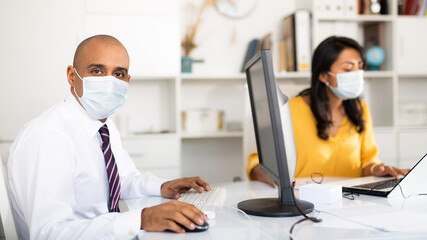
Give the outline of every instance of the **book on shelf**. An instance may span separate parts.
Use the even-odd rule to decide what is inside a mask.
[[[427,16],[426,6],[427,4],[427,0],[399,0],[398,3],[398,14],[401,15],[424,16]]]
[[[272,47],[272,41],[271,37],[272,35],[271,33],[267,33],[263,38],[259,39],[254,39],[249,43],[245,56],[241,69],[241,73],[245,71],[245,65],[259,50],[264,49],[271,49]]]
[[[286,42],[284,40],[280,40],[279,45],[279,72],[286,71],[287,71],[286,60],[287,52],[286,46]]]
[[[248,46],[243,63],[241,68],[241,72],[244,72],[245,70],[245,65],[256,53],[258,48],[259,42],[259,40],[258,39],[255,39],[251,40]]]
[[[427,16],[426,8],[427,6],[427,0],[419,0],[419,4],[417,9],[416,11],[416,15],[421,16]]]
[[[281,56],[280,58],[284,59],[287,64],[279,63],[279,65],[286,65],[286,71],[310,71],[311,51],[311,31],[310,12],[306,10],[296,10],[295,13],[288,16],[283,19],[282,24],[283,32],[281,42],[283,47],[279,50],[281,54],[286,54],[285,57]]]
[[[406,0],[406,4],[404,10],[404,15],[415,15],[417,4],[418,0]]]

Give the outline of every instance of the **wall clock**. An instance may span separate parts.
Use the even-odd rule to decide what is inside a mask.
[[[256,6],[257,0],[216,0],[215,6],[216,6],[217,11],[227,17],[236,19],[241,18],[243,18],[250,14],[255,8]]]

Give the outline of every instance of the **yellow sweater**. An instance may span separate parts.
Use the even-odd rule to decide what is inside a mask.
[[[290,100],[290,108],[292,119],[297,156],[297,162],[295,178],[308,177],[314,172],[321,173],[325,176],[348,177],[361,177],[363,168],[372,163],[381,163],[377,156],[378,150],[373,133],[372,118],[368,107],[366,103],[362,101],[363,111],[363,117],[365,120],[365,129],[361,134],[357,133],[356,128],[347,117],[344,118],[335,136],[329,136],[328,140],[322,140],[317,135],[316,120],[308,104],[304,101],[302,97],[298,96]],[[254,176],[249,176],[249,174],[255,166],[259,164],[257,153],[253,153],[248,157],[247,173],[250,179],[254,180]]]

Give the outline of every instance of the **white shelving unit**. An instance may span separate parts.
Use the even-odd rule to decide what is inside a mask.
[[[141,171],[149,171],[166,178],[199,175],[211,182],[230,181],[236,177],[243,178],[246,158],[242,153],[244,135],[243,131],[229,131],[225,129],[218,132],[186,133],[181,128],[181,112],[188,109],[201,108],[224,110],[224,127],[229,122],[243,122],[247,102],[245,74],[233,73],[229,70],[237,68],[249,41],[255,37],[260,37],[273,28],[273,41],[280,39],[275,35],[280,27],[280,18],[290,14],[294,6],[289,2],[272,0],[260,2],[253,14],[244,20],[230,20],[216,14],[214,8],[205,12],[203,26],[199,35],[205,41],[196,48],[196,57],[207,56],[203,68],[207,74],[180,74],[181,32],[182,8],[187,1],[128,0],[125,7],[119,8],[112,1],[96,0],[78,0],[53,12],[47,12],[40,22],[38,17],[32,26],[25,18],[35,15],[32,7],[21,13],[7,14],[17,25],[8,25],[11,31],[25,27],[28,31],[7,39],[5,46],[12,46],[4,56],[15,56],[14,63],[26,58],[28,62],[43,61],[55,67],[44,70],[33,64],[24,64],[32,70],[17,76],[9,74],[5,77],[18,81],[5,81],[2,86],[5,111],[14,117],[3,122],[0,141],[0,149],[6,149],[24,124],[69,93],[63,70],[71,61],[74,47],[86,37],[99,33],[115,35],[127,48],[131,58],[130,72],[132,76],[127,103],[116,116],[117,124],[123,135],[123,144]],[[396,0],[389,0],[390,15],[376,15],[345,17],[318,17],[314,11],[312,25],[313,48],[329,34],[344,35],[363,41],[362,27],[369,24],[382,24],[386,33],[385,50],[387,58],[384,71],[366,73],[366,87],[364,98],[370,106],[374,121],[375,133],[380,149],[380,157],[387,163],[403,167],[410,166],[426,152],[427,126],[426,110],[427,100],[427,68],[425,64],[427,33],[427,18],[397,16]],[[306,72],[276,73],[279,85],[286,94],[293,96],[310,84],[310,74]],[[9,92],[20,93],[23,101],[16,106],[8,104]],[[52,42],[46,29],[55,29],[62,32]],[[27,41],[30,34],[44,37],[16,45],[16,39]],[[2,61],[15,72],[20,71],[7,57]],[[277,59],[277,43],[273,42],[273,57]],[[38,81],[32,81],[34,73],[40,70]],[[47,49],[56,54],[35,54]],[[228,40],[230,36],[237,36],[235,45]],[[22,88],[22,84],[30,85],[31,93]],[[57,95],[48,99],[39,96],[52,96],[52,88]],[[35,51],[32,59],[28,54],[29,49]],[[10,1],[11,10],[19,6]],[[50,21],[65,16],[61,21]],[[62,69],[57,71],[52,76],[52,69]],[[304,0],[295,0],[296,5]],[[70,14],[70,6],[75,10]],[[37,4],[36,9],[44,7]],[[225,48],[224,54],[219,53]]]
[[[181,74],[177,76],[155,76],[133,77],[127,103],[116,117],[117,124],[123,135],[123,144],[141,171],[149,171],[162,177],[174,178],[174,177],[199,175],[211,182],[226,181],[245,178],[244,173],[245,161],[242,153],[243,149],[243,129],[230,131],[226,129],[227,122],[243,122],[246,100],[246,78],[244,73],[225,75],[201,75]],[[187,109],[210,108],[224,111],[224,126],[222,130],[215,132],[185,132],[181,126],[181,112]],[[295,95],[304,88],[309,86],[310,73],[288,72],[275,74],[279,84],[288,95]],[[141,125],[152,126],[153,132],[147,127],[141,130],[138,134],[126,132],[120,129],[121,118],[129,119],[129,114],[135,122],[130,122],[125,128],[138,132]],[[152,112],[151,116],[141,109],[151,108],[149,106],[163,106],[168,111]],[[143,123],[137,121],[144,116],[150,119]],[[159,96],[151,96],[149,101],[142,95],[149,95],[154,93]],[[168,121],[158,122],[164,117]],[[173,93],[173,97],[169,96]]]
[[[427,148],[427,112],[423,121],[421,111],[427,109],[427,75],[427,68],[422,67],[423,62],[423,56],[427,56],[427,49],[422,47],[427,41],[427,33],[416,29],[427,29],[427,23],[426,18],[397,16],[397,6],[394,1],[389,0],[390,14],[386,15],[361,15],[350,17],[317,17],[316,13],[312,13],[312,40],[313,48],[328,35],[345,35],[363,43],[363,27],[370,24],[381,24],[385,32],[384,50],[387,58],[382,71],[367,71],[365,75],[366,87],[363,98],[369,105],[373,118],[375,136],[380,149],[380,157],[385,163],[401,167],[411,167],[425,152]],[[177,133],[181,146],[181,172],[183,176],[199,174],[210,181],[229,181],[236,177],[245,179],[244,170],[247,156],[243,156],[242,144],[245,137],[243,132],[229,132],[225,130],[215,133],[184,133],[180,127],[180,112],[188,108],[199,107],[217,108],[225,111],[225,121],[243,121],[246,95],[245,88],[246,80],[244,74],[212,75],[177,75],[177,96],[176,115]],[[304,72],[285,72],[276,74],[276,78],[282,90],[290,96],[294,96],[310,84],[310,73]],[[408,102],[414,104],[426,103],[426,107],[418,111],[404,112],[402,105]],[[418,119],[416,124],[403,124],[404,115],[415,121],[411,114]],[[412,37],[417,33],[417,38]]]
[[[386,56],[383,71],[367,71],[365,75],[366,87],[363,97],[368,104],[372,113],[375,135],[380,151],[379,156],[385,163],[403,167],[412,167],[427,151],[427,102],[427,69],[424,65],[424,60],[427,55],[427,50],[424,46],[427,41],[427,17],[401,16],[397,14],[397,1],[388,0],[389,15],[360,15],[348,17],[344,16],[338,17],[319,17],[316,11],[312,13],[313,34],[312,38],[313,48],[327,36],[332,34],[347,36],[356,39],[359,43],[363,43],[363,27],[369,24],[381,24],[385,34],[384,49]],[[315,4],[322,2],[314,0],[298,0],[297,6],[314,9]]]

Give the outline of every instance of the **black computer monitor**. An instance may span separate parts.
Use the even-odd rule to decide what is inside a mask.
[[[305,201],[295,199],[294,195],[293,182],[296,164],[296,152],[288,97],[280,91],[277,85],[273,70],[272,61],[270,50],[261,50],[245,65],[245,69],[248,86],[257,147],[259,159],[260,168],[278,187],[278,198],[262,198],[243,201],[238,204],[238,208],[249,214],[260,216],[265,216],[280,217],[302,215],[298,208],[305,213],[311,212],[314,208],[313,204]]]

